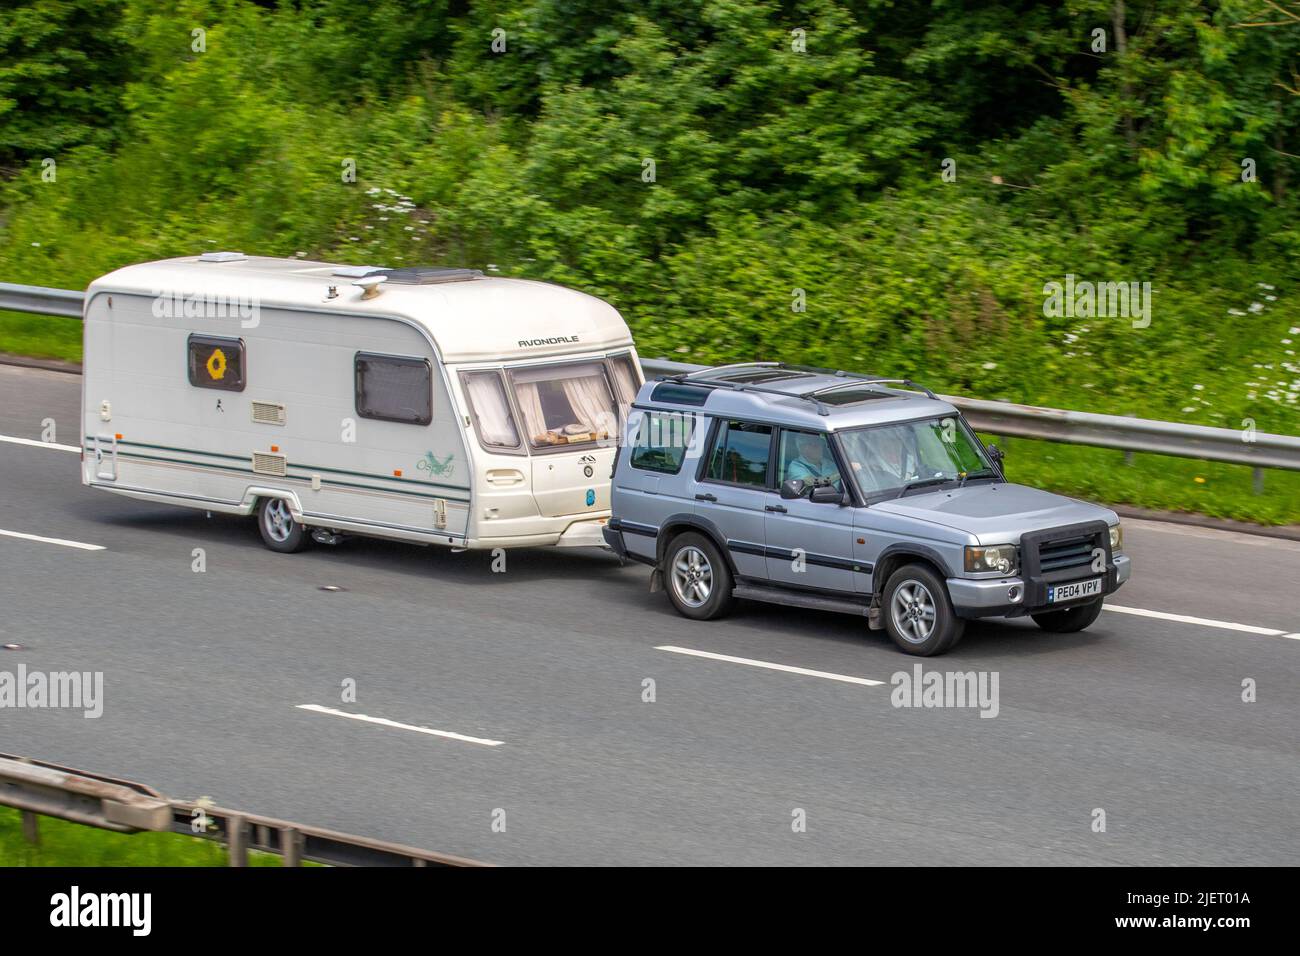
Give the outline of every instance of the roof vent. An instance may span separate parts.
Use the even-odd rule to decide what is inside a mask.
[[[212,262],[223,263],[228,262],[243,261],[247,258],[243,253],[232,251],[211,251],[202,253],[198,258],[199,262]]]
[[[332,275],[341,277],[356,278],[360,278],[373,273],[390,271],[387,267],[367,266],[338,266],[332,270]]]
[[[386,274],[388,283],[395,285],[424,285],[471,280],[483,277],[482,270],[459,268],[413,267],[379,270]]]

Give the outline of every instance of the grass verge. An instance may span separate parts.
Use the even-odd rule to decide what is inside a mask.
[[[0,866],[124,867],[129,866],[173,867],[215,867],[228,865],[228,854],[222,845],[204,839],[177,834],[144,832],[132,834],[117,833],[43,816],[39,818],[39,845],[29,844],[23,835],[19,810],[0,806]],[[249,855],[249,865],[254,866],[280,866],[278,856],[253,851]]]
[[[1006,439],[980,435],[987,442],[993,440],[1008,453],[1005,465],[1008,480],[1110,505],[1126,505],[1148,509],[1185,512],[1268,525],[1300,524],[1300,473],[1265,468],[1263,493],[1255,494],[1250,466],[1192,460],[1153,454],[1135,453],[1130,464],[1122,451],[1018,438]]]
[[[56,359],[80,363],[82,356],[82,324],[80,320],[0,311],[0,351],[36,358]]]

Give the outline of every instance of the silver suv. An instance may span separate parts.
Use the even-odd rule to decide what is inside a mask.
[[[1131,573],[1118,518],[1108,509],[1005,481],[998,446],[985,447],[955,407],[913,382],[771,363],[719,367],[649,382],[639,392],[614,466],[611,518],[603,536],[617,554],[652,566],[651,590],[664,589],[679,613],[699,621],[720,616],[739,598],[864,615],[871,629],[885,628],[903,652],[926,656],[943,653],[959,641],[967,618],[1029,616],[1046,631],[1069,632],[1088,627],[1100,613],[1103,597],[1117,589]]]

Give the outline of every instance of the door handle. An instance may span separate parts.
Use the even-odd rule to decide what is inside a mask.
[[[782,505],[765,505],[765,511],[770,512],[787,513],[787,508]]]
[[[718,501],[715,495],[708,493],[701,493],[694,496],[696,500],[712,502]]]

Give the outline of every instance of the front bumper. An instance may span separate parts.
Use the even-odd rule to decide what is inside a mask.
[[[1042,583],[1015,576],[1003,578],[987,579],[948,578],[947,582],[949,594],[957,615],[964,618],[1007,616],[1017,616],[1071,606],[1072,602],[1056,605],[1046,604],[1045,587]],[[1132,562],[1127,555],[1117,553],[1103,576],[1102,596],[1111,594],[1130,578]],[[1018,597],[1012,600],[1012,589]]]

